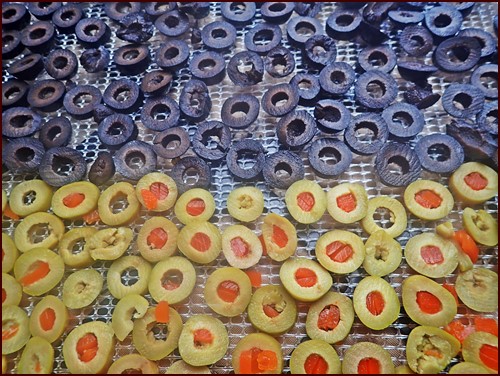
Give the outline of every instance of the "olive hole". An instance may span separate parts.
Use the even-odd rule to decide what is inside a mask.
[[[313,85],[311,81],[307,79],[303,79],[298,82],[298,88],[301,90],[307,90],[311,89]]]
[[[2,13],[2,18],[7,19],[9,19],[16,16],[17,14],[17,10],[12,8],[8,9]]]
[[[156,105],[151,109],[151,116],[153,119],[158,121],[165,120],[171,115],[171,111],[169,107],[166,105],[161,103]]]
[[[339,109],[335,107],[326,106],[328,107],[323,107],[317,114],[319,119],[323,119],[329,122],[331,122],[335,123],[341,120],[341,113]]]
[[[178,26],[179,24],[179,20],[177,17],[171,16],[169,16],[165,18],[165,22],[164,22],[166,26],[170,28],[174,28]]]
[[[216,62],[212,59],[204,59],[199,62],[198,67],[202,72],[205,71],[209,71],[213,69],[216,65]]]
[[[88,93],[78,93],[73,99],[73,104],[79,108],[82,108],[88,105],[92,102],[93,97]]]
[[[5,48],[9,46],[14,40],[14,37],[12,35],[8,34],[9,35],[2,36],[2,41],[4,49]]]
[[[54,87],[50,86],[46,86],[48,87],[43,87],[38,93],[38,98],[41,99],[49,99],[54,95],[56,91]]]
[[[412,35],[409,40],[411,49],[412,48],[420,48],[424,46],[425,45],[425,41],[423,37],[420,35]]]
[[[376,140],[378,136],[378,130],[377,125],[371,122],[365,121],[355,125],[355,136],[357,140],[361,143],[370,144]]]
[[[118,136],[122,135],[125,131],[125,127],[122,123],[118,122],[113,122],[108,128],[106,132],[108,135],[113,136]]]
[[[76,255],[82,252],[86,243],[84,238],[78,238],[80,239],[76,239],[70,246],[71,253],[74,255]]]
[[[164,273],[161,279],[161,284],[165,289],[172,290],[176,288],[182,284],[183,280],[183,274],[180,270],[176,269],[171,269]]]
[[[237,15],[243,14],[246,9],[246,7],[245,3],[237,2],[235,3],[231,3],[231,5],[229,7],[230,11]]]
[[[436,17],[434,21],[434,25],[438,28],[442,28],[446,27],[451,24],[452,20],[450,16],[446,14],[440,14],[440,15]]]
[[[268,9],[272,12],[279,12],[283,11],[286,7],[286,5],[285,3],[277,2],[279,3],[274,3],[270,5]]]
[[[74,162],[69,158],[61,156],[54,156],[52,166],[52,170],[57,174],[61,176],[67,176],[71,174],[75,167]]]
[[[284,73],[287,66],[288,65],[285,56],[281,55],[276,55],[278,56],[273,57],[271,63],[275,71],[278,72]]]
[[[317,56],[321,56],[325,54],[326,54],[327,50],[326,50],[324,45],[322,44],[315,44],[312,49],[312,51],[313,55]]]
[[[369,64],[374,67],[380,67],[384,66],[388,63],[388,59],[386,55],[383,53],[379,51],[374,51],[369,55],[368,60]]]
[[[193,184],[195,184],[199,179],[200,178],[199,173],[197,169],[191,167],[185,170],[182,176],[183,182],[188,185]]]
[[[132,151],[125,156],[125,162],[128,167],[132,169],[137,170],[142,168],[145,166],[146,160],[144,154],[138,151]]]
[[[349,26],[354,20],[353,16],[349,15],[340,15],[335,20],[337,25],[343,27]]]
[[[121,277],[121,283],[125,286],[132,286],[138,282],[139,280],[138,270],[133,267],[129,267],[127,268],[121,272],[120,279]]]
[[[159,323],[155,322],[150,331],[152,332],[155,339],[155,340],[160,341],[166,341],[168,336],[168,325],[163,323]]]
[[[462,110],[469,108],[472,103],[473,99],[472,98],[469,94],[465,93],[459,93],[453,97],[453,104],[457,109]]]
[[[171,47],[167,49],[164,54],[165,59],[170,60],[171,60],[178,56],[180,52],[178,48],[176,47]]]
[[[238,62],[237,69],[239,72],[244,74],[254,69],[254,65],[252,62],[248,61],[239,60]]]
[[[39,243],[43,241],[51,234],[51,230],[48,223],[40,223],[33,225],[28,231],[28,237],[31,241],[31,243],[35,244]]]
[[[213,29],[211,32],[211,34],[212,38],[217,39],[223,39],[227,37],[227,32],[223,29]]]
[[[250,110],[250,107],[248,103],[244,102],[237,102],[231,107],[230,112],[233,117],[238,118],[242,118],[246,117]]]
[[[30,126],[33,120],[32,116],[26,115],[19,115],[11,118],[10,123],[10,125],[14,127],[15,128],[21,128],[25,127]]]
[[[99,29],[99,27],[98,26],[94,24],[89,24],[91,25],[87,25],[83,30],[84,34],[88,36],[94,36],[98,33]]]
[[[409,113],[400,111],[393,114],[392,120],[393,124],[397,125],[403,128],[407,128],[411,126],[413,123],[413,119]]]
[[[36,200],[36,196],[37,196],[36,192],[32,190],[30,190],[23,195],[23,204],[26,205],[30,205]]]
[[[242,149],[237,152],[237,162],[239,167],[245,170],[253,168],[253,167],[256,163],[256,158],[257,160],[258,153],[252,150],[244,149]]]
[[[74,11],[73,10],[69,10],[64,12],[63,12],[60,17],[62,21],[69,21],[73,19],[76,15]]]
[[[29,33],[29,38],[33,40],[40,39],[44,37],[46,35],[47,31],[46,29],[42,28],[36,28]]]
[[[480,76],[480,81],[482,85],[483,86],[487,89],[498,89],[498,76],[493,72],[486,72]]]
[[[115,10],[119,13],[127,13],[132,9],[132,5],[128,2],[123,2],[125,3],[117,2],[116,5]]]
[[[286,105],[289,100],[289,97],[287,93],[283,92],[278,92],[271,97],[271,101],[272,105],[278,107]]]
[[[380,81],[376,80],[372,80],[374,81],[370,81],[366,87],[367,92],[372,98],[376,99],[381,98],[385,95],[386,91],[386,88],[384,83]]]
[[[117,214],[121,212],[127,208],[129,204],[127,198],[127,197],[124,193],[120,192],[110,200],[109,206],[110,210],[113,214]]]
[[[213,150],[215,149],[226,150],[222,147],[221,142],[221,130],[216,128],[213,128],[203,132],[202,137],[202,143],[207,147],[205,148]]]
[[[57,69],[64,69],[68,64],[68,60],[66,57],[62,56],[57,56],[53,61],[53,66]]]
[[[289,178],[292,174],[292,169],[290,165],[284,162],[280,162],[275,166],[274,170],[275,176],[279,179],[285,179]]]
[[[49,8],[52,4],[51,2],[38,2],[37,4],[38,8],[43,9]]]
[[[459,45],[453,47],[449,50],[446,53],[449,60],[449,61],[457,63],[461,63],[467,60],[469,57],[471,51],[467,48],[464,46]]]
[[[181,139],[178,135],[172,134],[165,136],[161,141],[161,144],[164,149],[169,150],[174,150],[178,148],[181,144]]]
[[[21,147],[15,151],[15,158],[21,162],[26,163],[30,161],[35,157],[35,153],[33,149],[26,147]]]
[[[335,165],[341,161],[342,160],[342,156],[340,152],[336,149],[331,147],[326,147],[322,149],[321,149],[318,155],[322,162],[328,165]]]
[[[377,225],[382,228],[385,229],[391,228],[395,220],[393,219],[394,215],[393,212],[386,208],[380,207],[378,208],[377,208],[373,215],[373,218]]]
[[[287,132],[288,137],[295,138],[293,137],[298,137],[304,133],[306,129],[306,124],[300,119],[293,119],[288,125],[286,130]]]
[[[404,157],[400,156],[393,156],[388,159],[388,168],[389,172],[393,174],[402,176],[408,173],[410,169],[409,163],[408,162]]]
[[[133,60],[138,58],[140,54],[140,52],[136,49],[132,49],[130,50],[126,50],[123,54],[122,56],[123,60]]]
[[[316,29],[313,24],[306,22],[300,22],[296,24],[295,30],[298,35],[301,35],[306,37],[314,35],[316,33]]]
[[[435,144],[430,146],[427,150],[428,155],[431,159],[439,162],[443,162],[449,160],[451,152],[448,146],[444,144]]]
[[[337,85],[341,84],[346,80],[346,76],[345,75],[342,71],[333,71],[330,75],[330,81]]]
[[[113,95],[113,97],[116,101],[120,102],[124,102],[130,99],[131,97],[131,93],[129,89],[127,88],[118,88]]]
[[[274,34],[271,30],[260,30],[254,35],[253,42],[256,45],[266,45],[272,41]]]
[[[21,91],[20,88],[16,87],[10,87],[4,94],[4,98],[9,100],[14,98],[18,96],[19,95]]]

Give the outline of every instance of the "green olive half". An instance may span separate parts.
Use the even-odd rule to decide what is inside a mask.
[[[54,357],[54,349],[50,343],[46,339],[39,337],[32,337],[27,343],[23,351],[18,365],[17,372],[21,374],[51,374],[53,369]]]

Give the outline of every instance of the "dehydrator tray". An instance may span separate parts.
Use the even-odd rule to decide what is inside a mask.
[[[255,186],[263,192],[265,200],[264,214],[274,212],[287,217],[297,227],[298,245],[295,256],[315,259],[314,248],[318,237],[331,229],[343,229],[358,234],[365,242],[368,236],[358,222],[348,225],[337,224],[326,212],[317,223],[309,225],[298,224],[288,213],[284,200],[284,190],[270,189],[263,179],[246,183],[235,180],[224,163],[211,165],[212,175],[210,191],[215,198],[216,209],[211,221],[221,230],[238,222],[229,215],[226,206],[227,195],[235,188],[247,185]],[[231,355],[238,341],[249,333],[256,332],[245,313],[232,318],[223,317],[213,312],[205,303],[203,289],[208,276],[215,270],[228,265],[222,253],[210,265],[195,265],[197,276],[196,285],[188,301],[173,306],[185,321],[194,314],[208,314],[219,318],[226,326],[231,341],[224,358],[209,367],[212,373],[232,373]],[[406,364],[405,347],[408,334],[416,325],[402,310],[398,319],[386,329],[378,331],[369,329],[356,318],[350,333],[343,342],[333,345],[342,360],[346,349],[355,343],[365,341],[376,343],[388,350],[396,366]],[[305,179],[315,180],[326,190],[340,183],[360,183],[365,187],[369,198],[385,195],[401,200],[405,188],[390,187],[381,183],[374,171],[375,156],[362,156],[354,154],[350,168],[339,176],[327,179],[318,176],[309,165],[306,146],[299,153],[305,164]],[[244,89],[234,85],[227,76],[220,84],[209,86],[213,109],[207,120],[220,120],[221,107],[225,100],[235,93],[251,93],[260,99],[265,91],[279,82],[289,82],[294,74],[306,71],[299,48],[291,47],[286,36],[286,25],[281,25],[283,32],[281,45],[289,48],[297,61],[293,74],[281,79],[272,78],[266,72],[262,83]],[[62,354],[62,343],[71,329],[86,322],[99,320],[109,323],[117,301],[110,294],[105,283],[99,297],[85,309],[71,310],[69,324],[63,336],[53,344],[55,350],[54,373],[68,373]],[[90,166],[100,150],[106,150],[97,137],[97,124],[92,120],[74,120],[62,108],[54,113],[43,113],[45,118],[63,115],[72,120],[73,134],[69,146],[81,152]],[[232,130],[233,142],[243,138],[254,138],[260,140],[268,154],[281,149],[276,136],[275,126],[278,119],[267,115],[261,108],[258,119],[246,130]],[[98,87],[102,93],[113,80],[126,76],[139,84],[145,73],[158,68],[153,61],[144,73],[131,76],[120,74],[112,60],[105,72],[89,74],[80,66],[73,80],[76,84],[86,84]],[[397,239],[404,249],[407,239],[424,232],[433,232],[438,224],[448,220],[460,229],[464,203],[457,201],[449,216],[439,221],[423,221],[408,213],[408,228]],[[297,302],[298,316],[295,326],[284,334],[276,337],[281,344],[284,356],[284,372],[288,373],[290,355],[297,345],[306,339],[305,324],[309,304]],[[465,17],[462,28],[481,28],[493,34],[493,18],[498,12],[498,3],[476,3],[471,14]],[[424,110],[425,126],[418,138],[425,134],[445,133],[445,126],[451,119],[439,102]],[[116,23],[107,17],[102,3],[81,3],[85,16],[103,19],[112,29],[111,39],[105,46],[112,53],[127,43],[115,37]],[[332,275],[334,283],[331,289],[351,297],[357,284],[367,273],[360,268],[349,275]],[[279,271],[281,264],[264,255],[255,268],[262,274],[262,285],[280,284]],[[437,73],[429,78],[433,91],[441,94],[453,82],[469,82],[471,71],[459,74]],[[358,55],[363,46],[356,41],[337,41],[337,59],[355,66]],[[404,258],[396,271],[385,277],[401,298],[401,283],[413,273]],[[263,20],[258,9],[254,21],[243,28],[238,28],[235,47],[224,55],[227,62],[233,54],[244,50],[244,34]],[[497,272],[498,247],[482,247],[477,264]],[[38,174],[17,174],[7,171],[2,173],[2,188],[8,193],[16,185],[23,181],[38,178]],[[57,35],[56,47],[70,49],[79,57],[84,50],[77,40],[75,34]],[[184,84],[191,76],[188,68],[184,67],[176,74],[168,95],[177,101]],[[399,29],[391,28],[387,19],[381,26],[390,37],[387,43],[399,57],[405,55],[398,42]],[[126,254],[139,254],[135,241],[138,231],[151,215],[143,207],[139,216],[131,226],[134,232],[134,240]],[[367,111],[355,102],[353,86],[341,100],[354,116]],[[136,352],[129,335],[123,342],[117,342],[113,359]],[[139,129],[138,139],[151,144],[155,133],[141,125],[139,110],[132,115]],[[200,29],[209,22],[222,19],[219,3],[211,3],[209,16],[199,21]],[[456,318],[470,324],[477,314],[460,303]],[[165,372],[172,363],[181,358],[177,349],[171,355],[157,362],[161,373]],[[24,295],[20,305],[29,315],[41,298]],[[324,25],[330,13],[338,6],[334,3],[325,3],[316,18]],[[497,218],[498,198],[496,197],[474,208],[482,208]],[[15,373],[22,350],[7,356],[9,373]],[[423,171],[420,178],[436,181],[448,186],[448,177]],[[152,54],[166,37],[155,29],[155,35],[148,42]],[[12,236],[17,223],[4,216],[2,220],[2,231]],[[158,171],[169,174],[173,165],[171,160],[158,158]],[[2,83],[11,78],[6,69],[20,57],[2,62]],[[100,261],[91,266],[105,276],[111,262]],[[246,225],[259,235],[261,231],[263,215],[255,221]],[[66,230],[87,226],[82,220],[70,221],[65,220]],[[192,135],[197,125],[181,119],[179,124]],[[116,173],[114,178],[101,187],[101,191],[119,181],[128,181]],[[453,273],[444,278],[437,279],[438,282],[454,284],[457,274]],[[401,89],[406,84],[395,67],[392,73]],[[388,223],[389,216],[379,213],[374,218],[381,224]],[[50,294],[62,297],[62,281]],[[181,225],[170,209],[166,214],[180,229]],[[205,50],[203,46],[190,51],[191,56]],[[67,267],[63,281],[75,270]],[[425,63],[432,63],[432,53],[425,56]],[[298,105],[298,109],[304,109],[312,114],[313,108]],[[132,282],[136,276],[127,273],[124,278]],[[481,315],[497,319],[498,312]],[[37,79],[50,78],[44,70]],[[183,38],[191,45],[189,31]],[[109,227],[100,222],[95,226],[101,229]],[[184,156],[195,155],[191,147]],[[318,132],[313,139],[328,136]],[[403,101],[402,90],[395,101]],[[147,293],[146,298],[153,304],[152,298]],[[44,236],[42,231],[34,236]],[[451,365],[459,361],[455,357]],[[186,179],[197,179],[192,175]],[[320,71],[309,71],[316,74]]]

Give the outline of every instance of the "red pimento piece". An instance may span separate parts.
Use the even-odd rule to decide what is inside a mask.
[[[6,205],[5,209],[4,207],[3,215],[4,215],[10,219],[14,220],[16,221],[20,219],[20,216],[13,212],[9,205]]]
[[[498,371],[498,347],[493,346],[488,344],[483,344],[480,349],[479,351],[479,355],[481,360],[487,367],[496,371]]]
[[[196,232],[191,239],[190,244],[195,249],[200,252],[205,252],[210,248],[211,244],[211,240],[209,236],[204,233],[200,232]]]
[[[217,288],[217,293],[220,298],[224,301],[230,303],[234,302],[237,298],[239,295],[239,289],[240,291],[238,284],[232,281],[227,280],[220,283]]]
[[[156,307],[155,310],[155,318],[156,322],[161,323],[165,323],[165,324],[169,323],[170,316],[169,315],[169,305],[167,301],[160,301]]]
[[[487,185],[488,184],[488,180],[481,174],[477,172],[473,172],[471,173],[470,173],[464,177],[464,182],[472,189],[476,191],[478,191],[484,189]]]
[[[70,194],[63,198],[63,203],[66,207],[70,208],[74,208],[81,204],[84,200],[85,199],[85,195],[81,193],[73,192],[75,193],[70,193]]]
[[[257,288],[261,286],[262,282],[262,277],[261,273],[255,270],[246,270],[245,272],[249,278],[252,286]]]
[[[39,319],[40,326],[44,331],[48,331],[52,329],[54,325],[56,317],[55,311],[51,308],[47,308],[40,314]]]
[[[230,245],[233,252],[237,257],[244,257],[248,255],[250,251],[250,249],[248,243],[244,241],[241,237],[236,237],[230,240]]]
[[[149,190],[156,196],[158,200],[162,200],[168,197],[169,193],[169,191],[168,186],[163,183],[159,182],[155,182],[150,185]]]
[[[340,320],[340,310],[337,306],[333,305],[329,305],[322,310],[319,315],[317,324],[319,329],[327,331],[332,330],[336,328]]]
[[[86,214],[82,217],[86,224],[92,224],[97,223],[100,219],[99,213],[97,209],[94,210]]]
[[[479,248],[474,240],[466,231],[462,229],[455,232],[453,236],[454,239],[458,244],[463,252],[467,254],[473,263],[477,263],[476,262],[479,256]]]
[[[384,310],[385,306],[385,301],[383,295],[378,291],[371,291],[366,297],[366,306],[369,311],[372,315],[377,316],[381,314]]]
[[[203,200],[199,198],[195,198],[191,200],[186,204],[186,210],[189,215],[194,216],[198,216],[202,214],[205,210],[206,206],[204,200]]]
[[[88,362],[92,360],[96,356],[98,348],[98,341],[96,336],[92,333],[88,333],[79,339],[76,346],[76,350],[79,358],[82,362]]]
[[[16,335],[19,330],[19,326],[18,324],[14,324],[5,329],[2,328],[2,341],[7,340],[8,340]]]
[[[263,305],[263,310],[266,316],[272,318],[276,317],[280,315],[280,312],[275,309],[275,305],[273,303],[272,305],[268,304],[267,305]]]
[[[158,199],[155,194],[154,194],[149,190],[145,189],[141,189],[141,196],[142,196],[145,207],[149,210],[153,210],[157,208],[158,203]]]
[[[425,291],[418,291],[416,300],[420,310],[427,314],[436,314],[442,310],[442,304],[440,300],[436,296],[429,292]]]
[[[380,374],[380,364],[378,360],[374,358],[369,357],[367,358],[363,358],[358,364],[358,374]]]
[[[23,286],[28,286],[38,281],[48,275],[50,271],[50,267],[48,263],[40,260],[33,263],[29,268],[27,274],[22,277],[20,281]]]
[[[267,250],[264,240],[263,236],[262,234],[258,236],[260,242],[261,242],[263,253],[264,256],[267,255]]]
[[[442,199],[439,195],[434,192],[430,190],[425,189],[420,191],[415,194],[415,201],[423,207],[425,208],[432,209],[437,208],[441,205],[442,201]]]
[[[307,375],[308,374],[326,374],[328,370],[328,365],[327,363],[321,355],[316,354],[312,354],[307,357],[305,362],[304,365],[304,369]]]
[[[242,352],[239,359],[240,363],[240,374],[252,374],[261,373],[257,361],[258,355],[263,351],[258,348],[254,347],[254,348]]]
[[[498,337],[498,324],[496,320],[492,318],[475,317],[474,320],[474,325],[477,332],[486,332],[494,335]]]
[[[262,371],[272,371],[276,369],[278,365],[278,359],[275,352],[268,350],[262,350],[257,356],[257,361],[258,369]]]
[[[194,331],[193,338],[195,346],[199,347],[213,343],[213,339],[214,339],[212,334],[209,330],[205,329],[198,329]]]
[[[302,287],[310,287],[314,286],[317,282],[317,277],[316,273],[312,270],[307,268],[298,268],[295,273],[294,276],[297,283]]]
[[[301,192],[297,197],[297,204],[299,208],[306,212],[310,212],[313,208],[315,204],[315,199],[313,195],[309,192]]]
[[[340,196],[336,198],[337,206],[342,210],[348,213],[349,213],[356,209],[357,204],[356,199],[356,197],[351,193],[347,193],[345,194]]]
[[[426,264],[432,265],[439,264],[443,263],[444,259],[443,255],[439,247],[438,247],[430,245],[429,246],[425,246],[420,249],[420,253],[422,258]]]
[[[167,243],[168,239],[168,233],[161,228],[154,228],[150,233],[147,238],[147,245],[152,246],[156,249],[160,249]]]
[[[462,343],[468,335],[474,332],[475,330],[473,326],[466,326],[461,322],[458,320],[454,320],[445,327],[444,330],[455,337],[456,338]]]
[[[276,244],[279,246],[277,247],[283,248],[287,245],[288,241],[288,237],[285,231],[278,226],[277,225],[273,225],[272,241]]]
[[[342,242],[338,241],[334,241],[327,246],[326,251],[327,256],[334,262],[342,263],[347,261],[353,256],[354,252],[351,246]]]
[[[5,289],[3,287],[2,290],[2,304],[4,303],[7,297],[7,293]]]

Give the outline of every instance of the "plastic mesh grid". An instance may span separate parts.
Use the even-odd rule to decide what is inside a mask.
[[[246,312],[234,318],[226,318],[214,313],[205,303],[203,289],[206,279],[215,269],[228,265],[221,253],[217,260],[206,266],[195,265],[197,273],[196,286],[188,301],[174,306],[185,322],[192,315],[205,313],[219,318],[226,326],[230,339],[229,349],[223,359],[210,367],[213,373],[232,373],[231,354],[239,339],[255,330],[249,322]],[[270,190],[263,181],[252,183],[265,194],[265,213],[275,212],[286,217],[296,225],[299,241],[296,256],[314,258],[315,241],[324,233],[333,229],[344,229],[357,234],[365,241],[368,237],[359,224],[344,225],[334,222],[327,212],[316,224],[304,225],[295,222],[286,209],[283,190]],[[375,331],[367,328],[356,318],[350,334],[341,344],[333,345],[342,360],[345,349],[356,342],[367,341],[380,344],[390,352],[395,365],[405,364],[405,350],[406,338],[415,325],[402,310],[397,321],[385,330]],[[299,152],[306,167],[305,179],[316,180],[326,190],[342,182],[357,182],[364,186],[370,198],[384,194],[402,201],[403,188],[388,187],[380,183],[373,170],[374,156],[360,156],[355,154],[350,169],[332,180],[317,176],[308,164],[307,148]],[[283,33],[282,45],[290,49],[296,60],[295,72],[282,79],[274,79],[266,73],[263,82],[249,88],[237,88],[227,77],[219,84],[209,87],[213,110],[207,120],[220,120],[221,104],[234,93],[251,93],[260,99],[266,90],[279,82],[288,82],[295,73],[306,72],[300,50],[289,45],[286,35],[286,25],[281,25]],[[82,310],[70,310],[70,321],[65,334],[54,344],[55,352],[54,373],[67,373],[61,350],[64,339],[72,328],[86,322],[98,320],[109,322],[117,300],[112,297],[105,282],[102,292],[93,304]],[[210,190],[216,201],[216,211],[211,221],[222,230],[238,222],[230,217],[226,208],[227,195],[235,188],[246,184],[234,180],[224,164],[212,166],[212,182]],[[92,119],[79,121],[72,118],[73,134],[70,146],[80,151],[90,164],[97,156],[98,151],[105,150],[97,136],[97,125]],[[248,129],[233,131],[233,142],[242,138],[251,137],[259,139],[269,154],[280,149],[275,130],[277,119],[268,115],[261,109],[258,119]],[[289,372],[288,363],[291,353],[298,344],[306,339],[305,322],[309,304],[298,302],[298,317],[296,325],[288,332],[275,338],[281,343],[285,360],[285,372]],[[78,84],[89,84],[98,87],[102,93],[111,81],[122,77],[128,77],[139,84],[145,73],[129,76],[121,74],[112,61],[106,71],[98,74],[89,74],[80,66],[77,75],[72,79]],[[498,3],[476,3],[474,10],[465,18],[462,28],[479,27],[493,34],[492,18],[498,11]],[[450,118],[439,102],[424,111],[426,125],[421,135],[444,132]],[[334,275],[332,289],[352,297],[355,286],[367,273],[361,268],[347,276]],[[443,221],[423,222],[409,213],[407,230],[397,239],[403,247],[409,238],[423,232],[433,232],[436,226]],[[453,82],[469,82],[470,73],[446,74],[440,72],[428,79],[434,92],[442,93]],[[256,267],[263,277],[263,285],[280,283],[279,274],[280,264],[264,256]],[[337,41],[337,60],[355,65],[361,44],[349,41]],[[414,272],[403,262],[397,270],[385,278],[401,296],[401,282]],[[235,47],[224,55],[227,62],[232,54],[244,50],[244,34],[263,20],[258,10],[254,22],[242,29],[238,29]],[[498,247],[481,247],[481,256],[478,264],[497,271]],[[7,172],[2,176],[2,188],[8,192],[21,181],[39,178],[34,174],[17,175]],[[102,19],[113,28],[114,23],[106,16],[101,3],[82,3],[86,17],[96,17]],[[181,88],[191,76],[188,67],[179,70],[168,95],[177,101]],[[74,34],[57,36],[57,47],[70,49],[79,57],[83,51]],[[397,40],[400,30],[391,29],[389,21],[385,21],[381,27],[391,36],[387,44],[392,47],[398,56],[404,56]],[[354,116],[367,111],[355,103],[353,86],[341,100]],[[138,139],[151,143],[155,133],[141,125],[140,110],[131,114],[139,128]],[[136,351],[130,337],[116,344],[114,359]],[[209,16],[200,21],[200,29],[209,22],[222,19],[219,3],[212,3]],[[460,227],[463,204],[457,201],[447,220]],[[324,3],[322,12],[315,17],[324,25],[329,15],[337,6],[332,3]],[[180,356],[177,349],[170,356],[157,362],[162,373]],[[21,305],[29,314],[41,298],[24,296]],[[142,209],[139,217],[131,227],[136,235],[150,215]],[[460,304],[457,317],[469,323],[475,314],[466,307]],[[154,37],[148,42],[153,55],[159,44],[167,38],[156,30]],[[170,174],[172,161],[158,157],[158,171]],[[106,46],[112,53],[126,43],[115,37],[114,33]],[[421,178],[437,181],[447,186],[448,178],[423,171]],[[484,209],[497,217],[498,202],[496,197],[484,204]],[[8,370],[15,372],[21,351],[8,356]],[[16,224],[3,217],[2,232],[12,235]],[[105,276],[111,262],[98,262],[91,266]],[[65,221],[66,230],[85,226],[82,220]],[[180,125],[186,128],[192,136],[196,128],[195,124],[181,120]],[[247,226],[259,234],[263,215],[256,221]],[[3,61],[3,82],[10,78],[6,70],[12,61]],[[456,273],[436,281],[452,283],[456,280]],[[69,117],[61,108],[58,112],[45,114],[46,118],[63,115]],[[165,215],[180,228],[181,224],[170,211]],[[139,254],[134,240],[126,254]],[[124,179],[117,174],[102,189]],[[62,282],[50,293],[62,297]],[[392,73],[401,88],[405,85],[395,69]],[[191,56],[205,50],[202,46],[191,52]],[[152,62],[146,72],[157,69],[156,63]],[[432,62],[430,52],[424,60],[428,63]],[[65,278],[75,270],[66,268]],[[44,71],[38,79],[50,78]],[[297,108],[312,112],[312,108],[299,106]],[[401,89],[396,101],[402,101]],[[195,155],[190,148],[185,155]],[[497,313],[484,315],[497,318]],[[319,132],[314,139],[325,136]],[[184,39],[190,44],[189,34]],[[145,297],[154,304],[149,294]],[[99,229],[108,227],[100,224]]]

